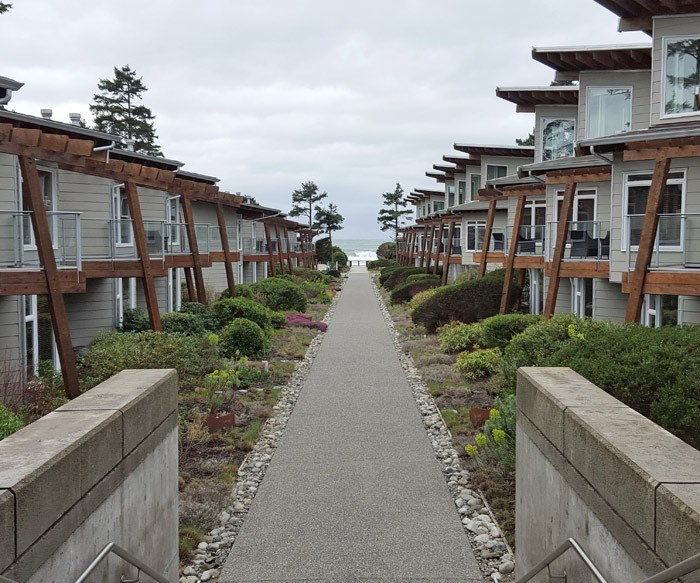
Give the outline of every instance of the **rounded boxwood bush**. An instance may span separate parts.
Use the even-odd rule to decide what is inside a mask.
[[[213,311],[216,316],[218,328],[223,328],[235,318],[245,318],[254,322],[262,329],[268,331],[272,326],[271,322],[270,311],[266,307],[250,299],[242,297],[228,298],[218,300],[212,304]]]
[[[456,365],[461,374],[468,380],[473,380],[492,375],[497,371],[502,360],[502,354],[500,350],[496,348],[476,350],[472,352],[463,352],[458,355]]]
[[[151,329],[149,317],[145,310],[138,308],[134,308],[132,309],[125,309],[123,313],[123,317],[121,329],[124,332],[142,332]]]
[[[253,321],[243,318],[234,318],[231,322],[224,327],[220,335],[220,349],[223,355],[227,357],[242,356],[253,358],[263,358],[270,350],[271,346],[267,334]]]
[[[0,403],[0,440],[1,440],[22,428],[24,424],[21,418],[16,414],[9,410]]]
[[[265,306],[275,311],[279,311],[288,310],[292,311],[305,312],[307,307],[307,299],[303,289],[299,285],[285,279],[273,277],[262,280],[251,285],[250,287],[252,291],[256,296],[260,297]]]
[[[516,335],[522,332],[530,326],[542,320],[542,316],[530,314],[521,314],[513,313],[493,316],[482,321],[481,326],[482,346],[486,348],[498,348],[503,350]]]
[[[171,313],[166,313],[161,316],[162,327],[162,331],[168,333],[176,333],[193,336],[206,334],[209,330],[204,325],[200,317],[192,313],[176,312]]]
[[[285,328],[288,323],[285,313],[281,312],[271,311],[270,314],[271,323],[273,328],[278,329]]]
[[[217,319],[210,305],[204,304],[197,302],[183,302],[181,305],[180,312],[196,315],[200,320],[202,324],[208,331],[212,331],[216,330],[217,324]]]
[[[439,287],[440,283],[439,279],[436,275],[436,280],[427,280],[415,282],[407,282],[400,284],[394,288],[390,295],[390,301],[392,305],[395,304],[408,302],[416,295],[429,289]]]
[[[475,346],[483,345],[482,330],[482,324],[478,322],[467,324],[460,322],[451,322],[441,327],[438,331],[438,336],[440,343],[441,350],[447,353],[458,353],[473,350]]]
[[[385,259],[381,258],[383,259],[378,259],[373,261],[369,261],[365,264],[368,270],[375,270],[384,268],[390,266],[395,266],[397,265],[395,261],[390,259]]]

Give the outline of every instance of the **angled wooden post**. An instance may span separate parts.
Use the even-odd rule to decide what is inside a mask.
[[[183,213],[185,219],[188,238],[193,264],[193,268],[198,301],[203,304],[207,304],[207,297],[204,282],[201,261],[199,254],[198,243],[196,233],[196,227],[194,221],[191,202],[188,196],[183,195],[181,198]]]
[[[423,235],[421,241],[420,250],[419,267],[424,267],[425,263],[425,256],[427,251],[428,237],[428,232],[429,226],[426,224],[423,230]]]
[[[557,231],[557,237],[552,257],[552,262],[543,315],[544,319],[550,319],[554,313],[560,282],[560,272],[564,254],[568,230],[572,215],[574,201],[577,183],[571,180],[566,186],[561,210],[558,218]]]
[[[489,201],[487,217],[482,244],[482,252],[478,275],[479,278],[484,277],[487,269],[488,257],[488,253],[490,245],[490,241],[495,215],[497,201],[493,199]]]
[[[410,251],[410,258],[409,256],[410,261],[409,266],[415,266],[415,255],[417,250],[418,238],[418,232],[414,230],[412,232],[412,237]]]
[[[125,184],[125,192],[132,222],[136,249],[140,260],[142,272],[142,281],[148,314],[151,326],[154,331],[161,331],[162,329],[156,289],[153,275],[143,219],[139,200],[137,187],[135,183],[128,181]]]
[[[437,248],[435,258],[435,263],[433,267],[433,274],[437,274],[438,269],[440,260],[440,253],[442,245],[443,238],[444,224],[441,220],[438,224]],[[444,253],[443,255],[443,268],[444,266]]]
[[[513,228],[512,232],[506,260],[506,270],[502,293],[500,308],[500,314],[506,314],[509,308],[511,294],[513,281],[514,262],[517,250],[517,246],[525,203],[525,196],[518,197],[515,211]]]
[[[426,269],[429,273],[431,268],[432,262],[432,257],[434,245],[435,230],[434,223],[429,223],[429,235],[427,247]]]
[[[196,302],[197,300],[195,286],[191,268],[187,267],[183,269],[185,277],[188,299],[189,302]]]
[[[626,322],[639,322],[644,298],[644,286],[649,264],[653,253],[653,249],[658,230],[659,214],[662,205],[663,197],[670,168],[671,158],[661,155],[656,161],[645,212],[635,265],[634,273],[630,275],[629,295],[625,318]],[[630,244],[626,252],[631,253]]]
[[[236,297],[236,292],[235,281],[232,264],[232,261],[228,236],[223,205],[219,202],[216,207],[217,220],[224,258],[224,264],[227,281],[228,291],[230,297]]]
[[[279,262],[280,266],[280,270],[283,275],[285,273],[284,260],[284,253],[282,249],[282,240],[280,234],[279,226],[277,222],[274,223],[275,230],[275,234],[277,242],[277,258]]]
[[[449,225],[444,265],[442,279],[442,284],[447,285],[448,278],[450,265],[450,261],[452,249],[452,239],[454,232],[455,221],[451,221]]]
[[[79,382],[66,307],[60,285],[59,272],[56,262],[51,232],[42,194],[38,171],[35,160],[25,155],[19,155],[19,162],[22,175],[25,200],[31,212],[31,221],[34,233],[38,257],[43,270],[48,292],[47,296],[52,325],[61,367],[66,396],[71,399],[80,395]]]
[[[273,253],[271,237],[269,225],[266,221],[263,221],[264,230],[267,244],[268,254],[269,270],[271,274],[271,277],[275,277],[276,273],[275,262]],[[255,244],[255,241],[252,243]]]
[[[289,273],[292,274],[293,268],[289,238],[289,234],[288,227],[285,225],[283,229],[284,239],[285,237],[286,250],[286,254]]]

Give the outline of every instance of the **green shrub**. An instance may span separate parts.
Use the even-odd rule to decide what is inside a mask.
[[[180,312],[195,315],[199,318],[203,326],[209,331],[214,331],[217,327],[217,319],[211,306],[211,305],[204,304],[197,302],[183,302],[181,305]]]
[[[375,270],[383,268],[390,266],[396,266],[396,261],[389,259],[379,259],[375,260],[366,262],[366,266],[368,270]]]
[[[24,424],[21,418],[16,414],[0,404],[0,441],[22,428]]]
[[[463,352],[458,355],[456,365],[460,373],[468,380],[473,380],[492,375],[498,370],[502,360],[502,354],[500,350],[496,348],[490,348],[476,350],[469,352]]]
[[[432,288],[425,291],[422,291],[418,293],[408,302],[407,307],[410,312],[412,312],[419,306],[426,302],[436,294],[438,288]]]
[[[442,278],[439,275],[427,273],[417,273],[407,276],[405,283],[435,282],[440,283]]]
[[[236,293],[235,297],[244,297],[249,299],[258,300],[254,295],[251,289],[249,284],[236,284]],[[228,288],[226,288],[219,294],[219,299],[224,299],[230,297],[230,294]]]
[[[281,312],[271,311],[269,312],[271,324],[273,328],[278,329],[286,328],[288,323],[287,319],[285,314]]]
[[[151,327],[150,320],[146,311],[140,308],[135,308],[131,309],[125,309],[123,313],[123,318],[121,330],[124,332],[140,332],[149,330]]]
[[[489,418],[484,425],[482,433],[475,435],[475,443],[465,446],[465,450],[469,456],[473,458],[481,456],[496,464],[502,476],[512,478],[515,471],[515,436],[516,414],[516,400],[515,395],[511,394],[502,399],[497,397],[494,402],[494,406],[490,411]]]
[[[478,322],[467,324],[460,322],[452,322],[443,326],[437,331],[441,349],[447,353],[456,353],[473,350],[476,345],[483,345],[482,328],[481,323]]]
[[[176,312],[162,314],[161,319],[163,332],[170,333],[176,333],[188,335],[203,335],[209,331],[204,325],[200,317],[192,313]]]
[[[688,380],[686,386],[674,385],[662,386],[657,392],[655,398],[650,407],[650,418],[672,433],[684,439],[696,448],[700,448],[700,386],[697,381]]]
[[[515,314],[497,315],[487,318],[481,322],[481,346],[488,348],[497,348],[504,350],[513,337],[522,332],[530,326],[542,320],[542,316],[529,314]]]
[[[434,333],[437,328],[451,321],[460,321],[466,323],[475,322],[498,313],[500,306],[502,287],[501,283],[492,278],[484,278],[479,280],[466,281],[452,285],[440,287],[433,296],[414,309],[412,316],[414,324],[423,324],[430,333]],[[519,296],[520,290],[516,287],[513,294],[514,302]]]
[[[396,243],[392,241],[383,243],[378,247],[376,253],[377,257],[381,259],[392,260],[396,259],[397,252],[397,248]]]
[[[184,388],[194,387],[205,375],[220,367],[221,361],[216,346],[208,336],[190,336],[148,331],[132,334],[121,334],[117,332],[108,332],[98,335],[81,360],[79,365],[81,384],[86,389],[94,386],[125,369],[176,368],[179,375],[180,386]]]
[[[407,282],[397,285],[390,294],[390,300],[391,304],[395,304],[408,302],[417,294],[436,287],[440,286],[440,281],[438,276],[433,276],[437,279],[428,279],[423,281],[413,282]]]
[[[343,251],[339,247],[333,246],[333,251],[329,268],[330,267],[333,268],[337,265],[337,269],[341,270],[347,267],[348,259],[347,254]]]
[[[301,267],[295,267],[292,272],[293,281],[299,282],[304,281],[319,281],[325,284],[330,283],[331,278],[322,272],[314,269]]]
[[[392,271],[383,283],[383,287],[388,290],[393,290],[399,285],[405,283],[406,279],[409,275],[418,274],[426,275],[426,269],[419,267],[398,267]]]
[[[264,306],[250,299],[242,297],[219,299],[211,305],[217,320],[217,329],[222,329],[235,318],[245,318],[254,322],[261,328],[267,332],[272,326],[270,314],[270,310]]]
[[[327,284],[319,280],[308,280],[302,282],[300,284],[307,298],[315,300],[322,303],[326,303],[330,302],[330,298],[327,293]]]
[[[220,348],[223,355],[227,357],[242,356],[253,358],[262,358],[269,352],[271,347],[269,339],[267,335],[259,325],[252,321],[244,318],[235,318],[222,329],[220,337]]]
[[[393,263],[383,268],[381,268],[378,280],[380,285],[383,287],[387,279],[394,271],[398,269],[402,269],[403,267],[397,264]],[[425,270],[422,271],[425,272]]]
[[[274,277],[262,280],[250,286],[251,290],[256,296],[260,297],[263,304],[272,310],[277,311],[287,310],[305,312],[307,307],[307,299],[303,289],[297,283]]]
[[[339,278],[341,277],[341,273],[339,270],[335,269],[328,269],[326,270],[325,270],[324,274],[332,278]]]

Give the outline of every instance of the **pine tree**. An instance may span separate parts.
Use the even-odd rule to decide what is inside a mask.
[[[379,211],[377,221],[380,225],[382,231],[393,231],[393,240],[396,241],[398,237],[398,232],[400,228],[406,224],[406,218],[414,213],[411,209],[407,208],[409,203],[403,198],[404,192],[400,184],[398,182],[394,191],[383,194],[384,202],[383,207]]]
[[[516,138],[516,144],[519,146],[534,146],[535,144],[534,130],[530,133],[527,138],[522,139],[520,138]]]
[[[96,130],[134,140],[134,151],[154,156],[163,156],[160,147],[154,142],[157,138],[153,122],[155,118],[150,109],[138,103],[142,98],[142,94],[148,90],[142,80],[127,64],[120,69],[114,66],[114,79],[100,79],[98,86],[99,93],[94,95],[90,109],[95,121]]]
[[[320,232],[328,234],[329,242],[331,249],[333,248],[332,241],[332,234],[334,231],[341,230],[344,217],[339,214],[337,206],[331,202],[326,209],[318,205],[314,208],[316,215],[315,221],[312,227]]]
[[[11,8],[12,8],[12,4],[8,3],[0,2],[0,14],[4,14],[5,13]]]
[[[314,224],[314,206],[319,202],[328,196],[326,192],[319,193],[319,187],[312,181],[308,181],[302,183],[300,188],[292,192],[292,199],[293,205],[289,215],[293,217],[300,216],[307,217],[309,228]]]

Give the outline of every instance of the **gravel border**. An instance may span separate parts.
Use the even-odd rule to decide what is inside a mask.
[[[244,522],[251,504],[270,463],[302,389],[312,363],[318,352],[325,334],[319,331],[310,344],[303,360],[298,361],[295,371],[287,384],[282,387],[279,401],[273,408],[273,416],[267,420],[254,447],[246,456],[238,469],[236,482],[233,491],[233,503],[218,514],[219,526],[211,530],[199,544],[193,562],[182,569],[179,583],[198,583],[218,579],[221,569]],[[341,285],[341,290],[336,293],[322,321],[329,324],[343,290]]]
[[[503,582],[510,580],[515,567],[513,554],[486,501],[476,489],[470,487],[469,472],[462,467],[450,433],[411,356],[403,350],[394,322],[386,306],[374,279],[369,275],[386,324],[391,333],[396,351],[405,373],[432,445],[458,512],[463,526],[485,580],[492,583],[496,581]]]

